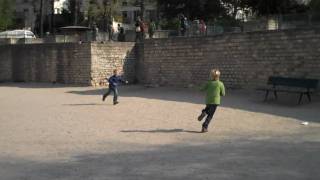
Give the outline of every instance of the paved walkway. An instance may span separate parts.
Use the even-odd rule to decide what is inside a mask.
[[[320,98],[316,97],[314,103],[307,103],[300,106],[295,105],[298,97],[291,95],[280,95],[280,102],[262,102],[263,95],[256,92],[228,91],[228,96],[223,99],[223,105],[219,108],[207,134],[199,134],[200,124],[196,119],[203,106],[203,95],[195,90],[185,89],[163,88],[145,88],[141,86],[128,86],[120,88],[120,105],[112,106],[112,98],[108,98],[106,102],[101,102],[101,95],[104,90],[87,87],[69,87],[47,84],[11,84],[0,84],[0,180],[11,180],[146,180],[154,179],[164,180],[168,179],[195,180],[209,179],[242,180],[270,179],[289,180],[316,180],[320,179]],[[308,127],[300,124],[304,121],[309,121]]]

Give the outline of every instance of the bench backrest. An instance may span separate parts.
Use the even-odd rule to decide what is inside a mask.
[[[314,79],[296,78],[277,77],[274,76],[270,77],[269,76],[268,84],[276,86],[280,86],[297,87],[311,89],[317,89],[319,81],[320,80]]]

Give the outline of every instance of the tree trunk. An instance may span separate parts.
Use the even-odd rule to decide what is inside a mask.
[[[78,4],[78,0],[75,0],[75,5],[74,18],[74,23],[73,23],[75,27],[78,23],[78,7],[79,9]]]
[[[43,26],[44,22],[43,11],[43,0],[41,0],[40,3],[40,37],[42,38],[44,34],[44,30]]]
[[[51,12],[52,10],[51,15],[51,32],[54,36],[55,32],[55,11],[54,7],[55,9],[54,4],[55,0],[51,0],[51,9],[52,7]]]
[[[157,15],[156,13],[157,19],[156,18],[157,25],[160,21],[160,4],[159,0],[157,0]]]
[[[141,0],[140,4],[141,12],[141,20],[145,20],[144,19],[145,5],[144,0]]]

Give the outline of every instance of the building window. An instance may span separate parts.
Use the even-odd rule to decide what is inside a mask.
[[[123,11],[122,14],[122,15],[125,20],[128,16],[128,12],[127,11]]]
[[[62,10],[59,8],[55,8],[55,14],[62,14]]]
[[[131,23],[128,21],[130,21],[128,17],[128,12],[127,11],[123,11],[122,14],[123,23]]]
[[[140,11],[134,11],[134,19],[135,21],[139,18],[137,17],[140,17],[141,14]]]
[[[128,2],[127,1],[123,1],[122,4],[122,6],[128,6]]]

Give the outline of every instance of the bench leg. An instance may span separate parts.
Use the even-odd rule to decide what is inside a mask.
[[[311,101],[311,96],[309,92],[308,91],[307,96],[309,100],[310,103]]]
[[[299,101],[298,104],[301,104],[302,98],[304,93],[300,93]]]
[[[274,95],[276,100],[278,99],[277,92],[278,91],[274,91]]]
[[[264,101],[267,101],[269,93],[269,89],[268,91],[267,89]]]

